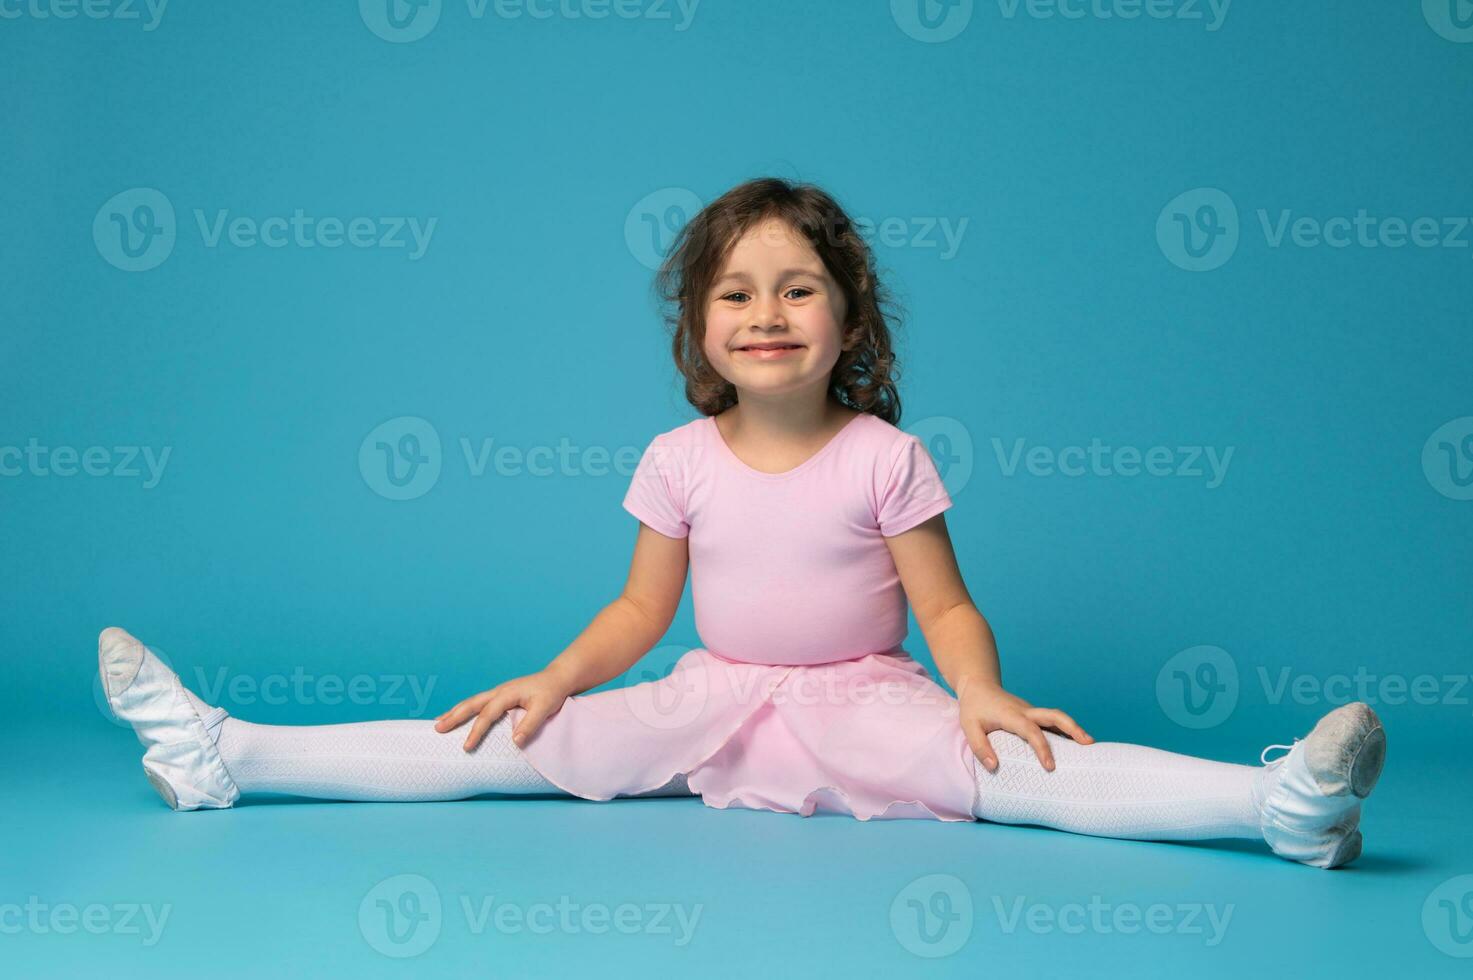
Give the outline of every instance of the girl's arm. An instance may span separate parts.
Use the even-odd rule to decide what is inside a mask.
[[[665,635],[677,611],[684,588],[688,566],[688,538],[669,538],[641,522],[629,571],[622,594],[601,611],[584,631],[544,669],[564,680],[572,694],[584,692],[624,673]]]
[[[684,538],[670,538],[640,523],[629,574],[621,595],[603,608],[577,638],[539,672],[510,680],[460,702],[437,719],[436,731],[449,731],[476,715],[464,747],[468,752],[481,741],[486,731],[514,705],[527,710],[512,738],[518,745],[526,744],[547,717],[559,710],[568,696],[591,689],[625,672],[662,638],[672,622],[683,592],[688,568],[688,541]]]
[[[990,626],[974,604],[963,582],[942,513],[886,540],[909,601],[938,668],[959,698],[960,722],[974,752],[991,771],[998,765],[986,733],[1002,728],[1029,741],[1045,768],[1052,770],[1054,762],[1041,727],[1048,727],[1084,743],[1094,741],[1070,716],[1056,709],[1035,707],[1003,689],[997,648]]]

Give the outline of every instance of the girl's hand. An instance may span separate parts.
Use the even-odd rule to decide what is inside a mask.
[[[527,711],[513,735],[513,741],[519,746],[524,745],[540,727],[545,719],[559,710],[572,690],[556,676],[545,670],[504,682],[486,691],[464,700],[437,718],[435,731],[447,732],[457,727],[473,715],[477,715],[463,748],[468,753],[481,742],[487,730],[512,707],[519,706]]]
[[[960,685],[959,696],[960,723],[973,751],[989,771],[996,772],[998,765],[997,756],[988,739],[988,732],[1004,730],[1023,738],[1031,744],[1046,770],[1054,770],[1053,756],[1043,732],[1045,727],[1085,744],[1095,741],[1070,716],[1057,709],[1036,707],[994,684],[976,682]]]

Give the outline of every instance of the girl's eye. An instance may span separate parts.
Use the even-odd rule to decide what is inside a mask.
[[[741,302],[748,295],[740,291],[730,293],[726,294],[720,298],[725,301]],[[792,287],[783,295],[788,295],[792,293],[797,292],[807,295],[811,295],[814,291],[806,287]]]

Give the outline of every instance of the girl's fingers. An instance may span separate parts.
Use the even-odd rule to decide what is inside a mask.
[[[505,714],[508,709],[519,702],[519,696],[512,692],[503,692],[493,698],[489,699],[479,712],[473,724],[464,747],[467,752],[474,749],[481,741],[486,731]]]
[[[1036,722],[1040,722],[1040,716],[1064,734],[1068,735],[1077,742],[1084,743],[1092,742],[1093,738],[1089,735],[1066,713],[1057,709],[1037,708],[1030,712],[1030,718]]]
[[[497,687],[465,699],[443,714],[438,718],[435,726],[438,731],[445,732],[457,727],[468,717],[481,709],[488,700],[495,695],[501,687]]]
[[[458,714],[467,702],[462,702],[440,715],[436,720],[435,727],[437,731],[443,732],[448,731],[459,725],[461,720]]]
[[[520,724],[513,733],[513,741],[519,747],[524,745],[540,728],[543,722],[553,711],[554,704],[548,699],[538,699],[525,704],[525,714]]]
[[[436,729],[440,731],[445,731],[455,726],[453,724],[445,724],[457,715],[457,714],[467,702],[462,701],[438,716],[436,720]],[[454,724],[459,724],[458,719]]]
[[[1009,729],[1030,743],[1045,769],[1052,772],[1055,766],[1051,750],[1042,729],[1025,717],[1021,717],[1015,722],[1015,726]]]
[[[996,755],[992,748],[984,726],[980,722],[975,724],[964,727],[964,733],[972,750],[976,756],[990,772],[995,772],[997,767]]]

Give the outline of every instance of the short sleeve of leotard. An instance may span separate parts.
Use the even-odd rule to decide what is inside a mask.
[[[669,537],[680,538],[688,536],[690,529],[686,516],[684,465],[690,461],[683,459],[681,448],[667,442],[662,435],[657,435],[646,448],[635,470],[623,502],[623,507],[646,525]]]
[[[953,505],[930,454],[917,436],[906,433],[901,447],[892,464],[879,501],[877,523],[883,536],[895,536],[918,525],[927,519]]]

